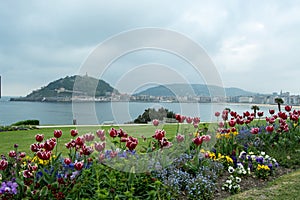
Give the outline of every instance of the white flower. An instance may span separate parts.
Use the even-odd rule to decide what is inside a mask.
[[[277,162],[276,159],[273,158],[272,160],[275,164]]]
[[[256,160],[256,156],[255,155],[251,155],[251,159],[254,160]]]
[[[254,153],[253,152],[249,152],[249,155],[253,155]]]
[[[251,170],[248,166],[248,170],[247,168],[248,172],[249,175],[251,172]]]
[[[223,188],[222,186],[222,190],[225,190],[224,186]]]
[[[265,154],[265,152],[261,152],[261,155],[264,156]]]
[[[270,157],[271,156],[267,155],[266,154],[265,159],[269,159]]]
[[[237,177],[236,178],[236,182],[239,183],[241,182],[241,178]]]
[[[229,189],[233,188],[232,187],[232,185],[229,185]]]
[[[226,180],[226,183],[231,184],[232,182],[232,180]]]
[[[231,166],[229,166],[228,171],[229,173],[233,173],[234,172],[234,168]]]
[[[244,151],[242,151],[239,156],[239,158],[242,158],[243,154],[247,153]]]
[[[0,182],[2,179],[2,174],[0,174]]]

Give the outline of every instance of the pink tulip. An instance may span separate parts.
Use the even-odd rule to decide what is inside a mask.
[[[100,139],[104,137],[105,137],[105,130],[98,130],[97,129],[96,134]]]
[[[105,149],[106,143],[105,142],[103,143],[98,143],[96,141],[94,146],[96,151],[101,152]]]
[[[258,134],[259,130],[259,128],[255,127],[257,128],[252,128],[251,131],[252,134]]]
[[[154,126],[158,126],[159,124],[159,120],[155,119],[152,121],[152,122]]]
[[[215,116],[218,117],[220,116],[220,112],[215,112]]]
[[[184,141],[184,135],[178,134],[176,137],[177,142],[179,143]]]
[[[200,122],[200,118],[198,117],[194,117],[193,120],[194,124],[199,124]]]
[[[186,120],[187,123],[191,124],[193,122],[193,118],[189,117],[187,117]]]

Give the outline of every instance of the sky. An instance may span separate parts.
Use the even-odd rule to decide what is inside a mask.
[[[292,94],[300,94],[299,87],[300,67],[300,4],[296,1],[267,0],[263,1],[256,0],[248,1],[192,1],[166,0],[162,1],[130,0],[121,0],[101,1],[95,0],[79,1],[75,0],[29,1],[0,1],[0,74],[2,78],[2,96],[24,96],[59,78],[81,73],[84,65],[94,51],[106,41],[119,35],[134,30],[152,27],[171,31],[190,39],[200,46],[211,60],[221,80],[224,87],[237,87],[246,90],[259,93],[268,93],[284,91],[288,91]],[[103,79],[122,92],[131,92],[147,85],[152,84],[184,82],[193,83],[207,83],[205,74],[197,74],[192,65],[181,57],[170,52],[163,51],[158,49],[142,49],[128,53],[116,58],[99,78]],[[130,41],[125,40],[117,44],[124,46],[131,45]],[[192,55],[195,51],[181,46]],[[176,44],[181,44],[180,41],[172,40]],[[143,37],[136,37],[136,40],[143,40]],[[87,75],[93,76],[93,72]]]

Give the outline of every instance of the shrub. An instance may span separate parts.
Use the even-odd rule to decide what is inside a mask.
[[[23,120],[25,121],[20,121],[13,124],[10,126],[15,126],[30,125],[39,125],[39,120]]]

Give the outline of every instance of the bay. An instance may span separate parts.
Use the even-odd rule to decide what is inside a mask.
[[[116,124],[123,124],[132,121],[145,111],[146,108],[166,108],[170,111],[184,115],[193,117],[196,116],[200,116],[202,122],[208,122],[217,120],[214,114],[217,111],[221,112],[224,108],[229,108],[241,114],[245,111],[252,111],[251,108],[252,104],[240,104],[218,103],[172,103],[164,102],[160,103],[152,102],[89,102],[74,103],[38,102],[17,102],[9,101],[9,97],[2,97],[0,100],[0,125],[9,125],[18,121],[30,119],[35,119],[40,120],[40,125],[55,125],[72,124],[74,119],[76,119],[77,124],[101,124],[109,122],[112,122]],[[261,111],[268,115],[268,109],[277,109],[277,105],[258,105]]]

